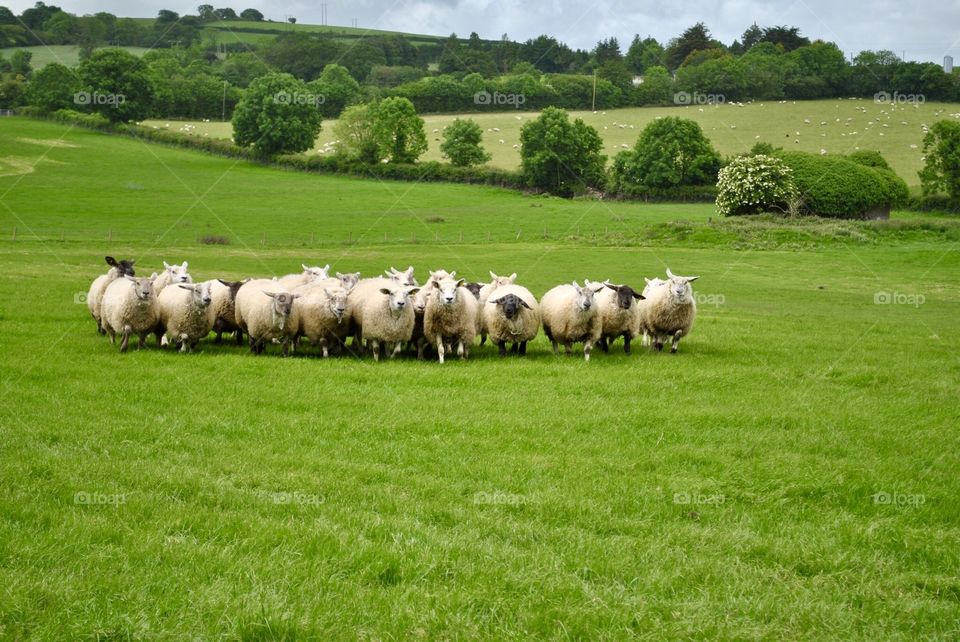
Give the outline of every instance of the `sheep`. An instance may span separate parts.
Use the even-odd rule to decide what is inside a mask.
[[[481,287],[478,298],[480,311],[484,309],[485,304],[492,292],[500,287],[513,284],[517,277],[517,273],[514,273],[509,276],[498,276],[490,270],[491,282]],[[487,337],[487,332],[484,326],[484,321],[485,315],[481,314],[479,323],[478,332],[480,336],[480,346],[484,345]]]
[[[609,352],[609,346],[621,335],[624,339],[624,352],[629,355],[631,350],[631,341],[636,335],[640,326],[640,309],[638,303],[643,300],[644,296],[627,285],[615,285],[605,282],[606,288],[597,293],[595,300],[601,319],[601,335],[598,344],[604,352]]]
[[[540,309],[535,297],[524,287],[510,284],[497,289],[488,298],[482,310],[485,326],[492,342],[497,345],[500,357],[506,356],[506,342],[512,342],[512,352],[525,357],[527,342],[536,338],[540,325]]]
[[[344,273],[336,272],[336,278],[340,280],[341,287],[349,291],[353,289],[360,281],[360,272],[348,273]]]
[[[299,330],[298,310],[294,305],[295,300],[301,295],[284,290],[277,281],[268,279],[256,279],[248,282],[241,287],[236,295],[235,312],[237,324],[248,336],[250,349],[253,354],[263,354],[265,341],[280,340],[283,346],[283,355],[288,356],[290,343]]]
[[[409,287],[417,287],[419,285],[414,277],[414,268],[411,264],[405,271],[399,271],[392,267],[388,270],[385,270],[385,275],[389,278]]]
[[[200,339],[208,335],[212,330],[215,320],[214,311],[212,307],[211,283],[209,281],[196,284],[179,284],[165,288],[158,297],[159,311],[159,323],[158,330],[162,329],[161,345],[179,344],[179,352],[189,352],[196,346]]]
[[[315,283],[302,285],[293,292],[301,296],[297,304],[299,321],[298,336],[306,336],[312,344],[320,347],[323,357],[328,358],[332,346],[338,351],[348,337],[349,320],[346,316],[349,290],[341,286],[338,279],[336,285]]]
[[[690,333],[696,314],[696,303],[690,283],[697,280],[699,276],[682,277],[675,275],[667,268],[668,280],[664,285],[651,290],[650,295],[643,308],[642,322],[645,329],[652,337],[654,351],[662,351],[664,340],[668,337],[672,339],[671,353],[676,353],[680,339]]]
[[[651,346],[651,337],[644,321],[647,301],[654,289],[666,284],[665,280],[656,277],[652,279],[645,278],[645,286],[642,292],[642,300],[638,302],[638,309],[639,311],[638,320],[640,324],[638,330],[635,334],[642,334],[641,346]]]
[[[237,345],[243,345],[243,334],[236,322],[235,313],[235,299],[240,287],[251,279],[246,279],[242,281],[227,281],[219,279],[210,282],[212,299],[211,306],[213,310],[214,320],[213,330],[216,334],[215,343],[220,344],[224,333],[234,333]]]
[[[121,353],[126,352],[131,334],[138,336],[138,349],[144,347],[147,335],[153,331],[159,319],[159,306],[152,284],[157,276],[155,272],[150,278],[137,278],[127,275],[111,282],[104,293],[101,306],[102,320],[105,332],[109,335],[112,344],[115,344],[115,336],[118,332],[122,337],[119,349]]]
[[[362,339],[372,352],[375,361],[379,361],[381,343],[392,359],[399,353],[404,343],[410,341],[413,330],[415,316],[412,306],[408,304],[411,297],[420,291],[420,287],[412,287],[393,282],[388,285],[380,288],[364,302],[361,312]]]
[[[353,336],[352,348],[359,351],[362,341],[362,309],[366,300],[370,298],[379,298],[380,289],[400,285],[408,287],[418,287],[414,274],[414,269],[411,265],[406,271],[399,271],[392,267],[384,273],[388,276],[360,279],[352,289],[348,298],[348,303],[346,315],[349,322],[348,336]]]
[[[303,272],[296,274],[292,274],[286,275],[278,279],[279,285],[284,289],[290,291],[302,285],[318,280],[328,278],[328,274],[330,267],[329,263],[323,267],[310,267],[302,264]]]
[[[424,316],[426,307],[431,295],[435,290],[433,284],[445,278],[452,278],[456,273],[442,270],[430,271],[428,280],[413,299],[415,318],[414,330],[409,344],[417,349],[417,360],[423,360],[426,350],[429,346],[424,331]]]
[[[106,333],[102,321],[101,304],[105,291],[112,282],[123,276],[135,276],[134,264],[136,259],[117,261],[113,256],[106,256],[105,261],[110,267],[107,273],[99,276],[91,283],[86,300],[88,308],[97,325],[97,332],[102,335]]]
[[[181,265],[171,265],[163,261],[164,269],[154,283],[154,291],[158,297],[167,286],[174,283],[193,283],[191,275],[187,272],[188,262],[184,261]]]
[[[547,292],[541,300],[541,313],[544,332],[552,344],[554,353],[558,353],[558,344],[564,344],[566,354],[571,354],[571,343],[583,342],[584,360],[589,361],[593,346],[600,338],[602,327],[602,320],[596,309],[594,299],[595,293],[606,287],[602,283],[585,280],[582,289],[575,280],[570,284],[559,285]]]
[[[480,293],[482,288],[484,284],[477,282],[469,282],[465,283],[464,287],[471,292],[474,296],[479,301],[480,297]]]
[[[436,346],[440,363],[444,363],[445,352],[448,346],[456,346],[457,355],[462,359],[468,359],[470,347],[476,337],[479,303],[464,286],[465,280],[449,277],[433,282],[433,288],[424,310],[424,335],[428,343]]]

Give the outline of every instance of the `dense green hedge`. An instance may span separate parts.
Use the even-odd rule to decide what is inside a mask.
[[[867,166],[841,156],[780,151],[776,153],[793,171],[793,179],[800,194],[802,209],[807,213],[819,216],[843,218],[862,218],[868,212],[876,208],[895,207],[906,202],[909,194],[905,182],[891,171]]]

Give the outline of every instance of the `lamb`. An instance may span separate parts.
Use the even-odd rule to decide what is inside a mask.
[[[341,287],[338,279],[335,285],[315,283],[307,284],[296,289],[293,293],[302,296],[297,304],[299,321],[298,336],[306,336],[312,344],[320,346],[324,358],[328,357],[332,346],[339,352],[348,335],[349,320],[346,316],[349,290]]]
[[[662,286],[653,289],[644,305],[642,321],[644,327],[652,337],[653,349],[662,352],[664,341],[671,337],[671,353],[676,353],[680,339],[690,333],[696,314],[696,303],[690,283],[697,280],[700,276],[677,277],[667,268],[668,281]]]
[[[213,330],[216,334],[215,343],[220,345],[223,333],[234,333],[237,345],[243,345],[243,334],[236,322],[235,313],[235,299],[240,287],[251,279],[246,279],[242,281],[227,281],[219,279],[210,282],[212,299],[211,306],[213,310],[214,320]]]
[[[184,261],[181,265],[171,265],[163,261],[164,269],[154,283],[154,290],[158,297],[168,285],[176,283],[193,283],[191,275],[187,272],[188,262]]]
[[[290,291],[302,285],[321,279],[327,279],[330,267],[329,263],[323,267],[310,267],[302,264],[303,272],[296,274],[292,274],[286,275],[278,279],[280,286],[286,290]]]
[[[582,289],[575,280],[570,284],[559,285],[547,292],[541,300],[541,313],[544,332],[553,345],[554,354],[558,353],[558,344],[564,344],[567,355],[571,353],[571,344],[582,341],[585,361],[589,361],[593,346],[601,336],[602,320],[597,311],[594,299],[596,293],[605,287],[603,283],[586,281]]]
[[[462,359],[469,358],[469,349],[476,336],[477,326],[478,302],[464,286],[465,279],[444,278],[433,283],[433,288],[424,312],[424,335],[428,343],[436,346],[440,363],[444,363],[446,349],[455,345],[458,356]]]
[[[214,311],[212,307],[211,283],[209,281],[197,284],[179,284],[165,288],[158,297],[160,319],[158,329],[162,329],[161,345],[178,344],[180,352],[191,352],[200,340],[211,332],[215,321]]]
[[[609,345],[622,336],[624,340],[624,353],[630,355],[631,342],[638,332],[641,323],[640,318],[641,311],[638,303],[643,300],[644,296],[627,285],[615,285],[605,282],[606,288],[597,293],[595,300],[601,319],[601,335],[598,344],[604,352],[609,352]]]
[[[277,281],[268,279],[256,279],[248,282],[241,287],[236,295],[235,314],[238,326],[247,333],[251,352],[255,354],[263,354],[266,342],[276,339],[282,342],[284,356],[288,356],[290,344],[299,330],[299,322],[298,311],[293,302],[302,295],[284,290]]]
[[[540,309],[535,297],[524,287],[511,284],[496,289],[489,297],[483,308],[484,325],[492,342],[498,346],[500,356],[506,356],[506,342],[512,342],[512,352],[525,357],[527,342],[536,338],[540,325]]]
[[[518,276],[515,272],[509,276],[498,276],[490,270],[491,282],[482,286],[480,290],[478,298],[479,304],[479,309],[483,310],[486,302],[493,291],[500,287],[513,284]],[[481,314],[479,317],[478,334],[480,335],[480,343],[481,347],[485,343],[487,336],[487,331],[484,325],[484,319],[485,315]]]
[[[420,287],[412,287],[392,282],[388,286],[380,288],[375,295],[371,295],[364,303],[361,310],[362,339],[372,351],[375,361],[379,361],[381,343],[392,359],[399,353],[404,343],[410,341],[414,324],[414,313],[412,305],[408,305],[411,297],[420,291]]]
[[[152,284],[157,276],[155,272],[150,278],[136,278],[126,275],[111,282],[104,293],[101,306],[102,320],[105,332],[109,335],[111,343],[115,343],[115,336],[118,332],[122,337],[119,349],[121,353],[126,352],[131,334],[138,336],[138,349],[144,347],[146,338],[156,327],[159,317],[159,306]]]
[[[123,276],[135,276],[134,264],[136,260],[123,260],[117,261],[113,256],[106,256],[105,261],[110,267],[107,273],[99,276],[94,280],[89,288],[86,301],[90,312],[97,324],[97,330],[100,335],[106,334],[102,321],[101,303],[106,290],[111,283]]]

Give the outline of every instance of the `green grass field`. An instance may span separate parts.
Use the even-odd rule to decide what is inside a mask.
[[[760,140],[789,149],[817,153],[821,151],[846,154],[861,149],[878,149],[899,175],[910,185],[920,185],[917,173],[923,166],[922,153],[923,126],[945,118],[960,118],[960,105],[944,103],[925,103],[916,107],[875,103],[868,100],[823,100],[815,101],[753,103],[742,106],[728,105],[642,108],[570,113],[597,129],[605,142],[604,152],[611,158],[618,152],[634,145],[644,126],[654,119],[663,116],[679,116],[696,120],[721,154],[730,155],[745,152]],[[423,160],[442,160],[439,149],[443,128],[459,116],[476,120],[485,130],[483,144],[492,154],[491,166],[509,169],[518,167],[520,160],[520,127],[538,115],[533,112],[478,113],[424,116],[430,146]],[[233,134],[230,124],[219,122],[194,122],[194,135],[228,138]],[[314,152],[321,153],[325,144],[334,141],[333,126],[336,121],[325,121]],[[146,126],[181,128],[184,122],[145,121]]]
[[[34,46],[5,48],[0,49],[0,53],[8,60],[14,52],[21,49],[32,53],[31,65],[33,69],[39,69],[53,62],[72,67],[80,63],[80,45],[39,45]],[[149,48],[128,46],[119,48],[124,49],[136,55],[141,56],[149,50]]]
[[[960,221],[897,211],[890,222],[718,220],[712,206],[568,201],[485,187],[382,182],[287,172],[44,122],[0,118],[0,365],[0,638],[9,639],[573,639],[956,639],[960,634],[960,440],[958,434],[960,275]],[[319,359],[311,354],[251,356],[243,349],[206,342],[191,356],[150,348],[122,355],[96,332],[82,300],[105,255],[136,258],[142,275],[169,261],[189,260],[194,279],[284,274],[306,261],[371,275],[391,265],[454,270],[471,279],[513,270],[538,296],[555,283],[585,277],[637,283],[666,269],[698,275],[699,320],[678,354],[596,354],[592,360],[552,355],[541,334],[524,360],[498,358],[488,346],[463,363]],[[207,234],[226,236],[230,245],[202,245]]]

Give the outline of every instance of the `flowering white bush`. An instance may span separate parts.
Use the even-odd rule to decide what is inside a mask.
[[[719,172],[717,186],[718,190],[716,205],[720,214],[727,215],[748,214],[769,211],[775,207],[784,209],[797,197],[798,193],[792,178],[792,170],[780,159],[766,155],[738,156]]]

